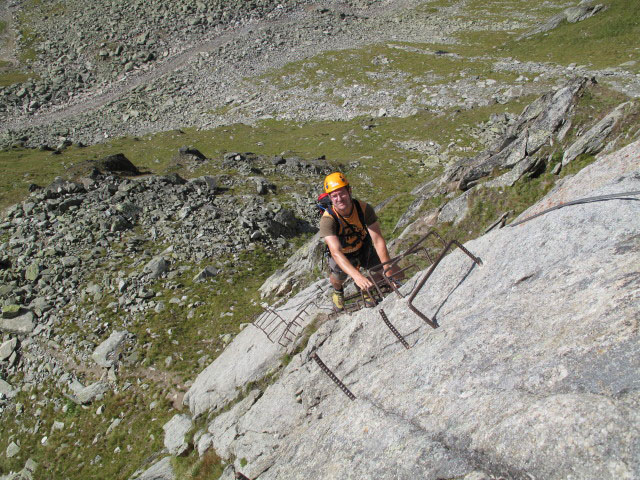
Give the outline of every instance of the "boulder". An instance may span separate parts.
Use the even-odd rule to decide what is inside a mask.
[[[77,391],[75,394],[69,397],[77,404],[89,404],[102,396],[108,391],[109,391],[109,387],[107,383],[100,381],[91,384]]]
[[[564,10],[564,14],[567,22],[572,23],[576,23],[584,20],[589,18],[604,9],[604,5],[600,4],[594,6],[589,3],[591,2],[585,3],[583,2],[577,6],[571,7]]]
[[[34,321],[34,316],[32,312],[29,311],[14,318],[6,319],[0,319],[0,331],[7,333],[10,333],[18,335],[27,335],[34,331],[35,326]]]
[[[179,148],[179,154],[182,155],[188,155],[194,157],[199,160],[206,160],[206,156],[203,154],[197,149],[191,146],[183,146]]]
[[[213,278],[217,276],[219,272],[220,271],[216,268],[212,266],[207,266],[201,271],[192,279],[195,281],[202,281],[209,278]]]
[[[107,156],[102,159],[95,162],[95,166],[99,169],[103,171],[125,174],[138,175],[140,172],[136,166],[122,153]]]
[[[156,462],[150,467],[139,475],[134,474],[129,480],[175,480],[175,475],[171,463],[171,457],[165,457]]]
[[[164,445],[171,455],[179,456],[187,452],[191,447],[185,438],[186,434],[191,430],[192,426],[191,418],[187,415],[181,414],[176,414],[162,427],[165,432]]]
[[[24,313],[22,307],[16,304],[2,305],[2,318],[8,319],[12,319],[18,317],[22,313]],[[10,292],[13,289],[9,289]]]
[[[117,360],[117,353],[128,333],[127,331],[115,331],[93,351],[92,357],[99,366],[106,368],[112,367]]]
[[[156,256],[150,261],[146,264],[144,268],[144,272],[149,274],[149,277],[154,279],[158,278],[168,271],[169,265],[168,261],[162,256]]]
[[[12,355],[15,350],[17,346],[17,339],[18,338],[14,337],[1,344],[0,348],[0,361],[3,361],[7,359]]]
[[[18,454],[19,453],[21,449],[20,448],[15,442],[11,442],[7,447],[6,452],[6,456],[7,458],[11,458]]]
[[[7,398],[12,398],[17,394],[17,390],[13,389],[13,388],[9,383],[2,379],[0,379],[0,396],[9,397]]]

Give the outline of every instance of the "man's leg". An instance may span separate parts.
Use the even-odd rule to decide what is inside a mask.
[[[330,272],[329,279],[332,286],[333,286],[332,299],[334,306],[339,310],[344,309],[344,290],[343,285],[347,278],[348,277],[336,263],[330,255],[328,261]]]
[[[344,280],[340,280],[337,275],[335,275],[332,271],[329,276],[329,280],[334,289],[337,290],[341,291],[343,290],[343,286]]]

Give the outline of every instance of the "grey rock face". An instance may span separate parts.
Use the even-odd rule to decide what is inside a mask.
[[[306,478],[371,478],[390,479],[439,478],[608,478],[634,478],[640,474],[640,453],[636,439],[640,433],[637,388],[640,368],[636,326],[639,311],[637,263],[640,220],[638,201],[614,200],[561,208],[516,226],[496,230],[464,245],[484,262],[480,268],[459,250],[444,258],[414,302],[415,307],[439,322],[440,328],[431,329],[409,310],[406,299],[389,295],[380,306],[412,347],[407,351],[381,322],[377,309],[362,311],[324,323],[310,341],[306,350],[294,358],[281,375],[231,428],[217,429],[216,451],[246,459],[247,465],[234,467],[250,478],[294,479],[303,471]],[[640,190],[640,173],[637,162],[628,162],[640,152],[640,141],[613,155],[606,156],[567,180],[522,217],[571,198]],[[356,396],[355,402],[348,399],[309,357],[315,351]],[[417,281],[418,275],[402,287],[407,295]]]
[[[443,206],[438,216],[438,222],[452,222],[457,225],[467,214],[469,208],[468,205],[468,198],[473,190],[471,189],[465,192]]]
[[[184,404],[188,406],[193,416],[196,417],[207,411],[214,411],[223,407],[237,396],[240,390],[246,383],[263,378],[268,372],[273,370],[279,363],[279,359],[285,350],[276,342],[285,327],[283,323],[272,335],[273,341],[268,339],[263,331],[253,326],[243,329],[217,358],[204,370],[200,373],[184,397]],[[319,292],[318,285],[314,284],[300,293],[296,298],[291,300],[277,310],[285,320],[290,320],[297,312],[296,306],[316,297]],[[302,328],[310,321],[319,308],[311,305],[307,310],[307,314],[300,318]]]
[[[229,458],[232,453],[228,448],[232,441],[236,437],[238,430],[238,420],[245,415],[255,402],[260,393],[258,390],[253,390],[247,397],[237,404],[230,410],[216,417],[214,421],[210,423],[207,429],[210,435],[208,441],[208,447],[213,447],[222,458]]]
[[[179,456],[186,452],[191,447],[185,440],[185,436],[192,427],[191,418],[187,415],[177,414],[162,427],[165,432],[164,444],[171,455]]]
[[[108,339],[102,342],[95,350],[92,355],[92,357],[97,364],[106,368],[113,366],[116,361],[116,354],[126,337],[128,333],[127,331],[113,331]]]

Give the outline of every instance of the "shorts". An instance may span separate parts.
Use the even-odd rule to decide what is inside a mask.
[[[345,255],[352,265],[357,268],[362,267],[366,269],[370,269],[381,263],[381,262],[377,253],[370,242],[366,242],[360,250]],[[328,263],[330,271],[339,281],[344,282],[348,277],[337,264],[331,255],[328,253]]]

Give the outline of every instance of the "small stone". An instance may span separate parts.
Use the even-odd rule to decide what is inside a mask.
[[[6,452],[6,456],[7,458],[11,458],[18,454],[20,452],[20,448],[15,442],[11,442],[7,447]]]

